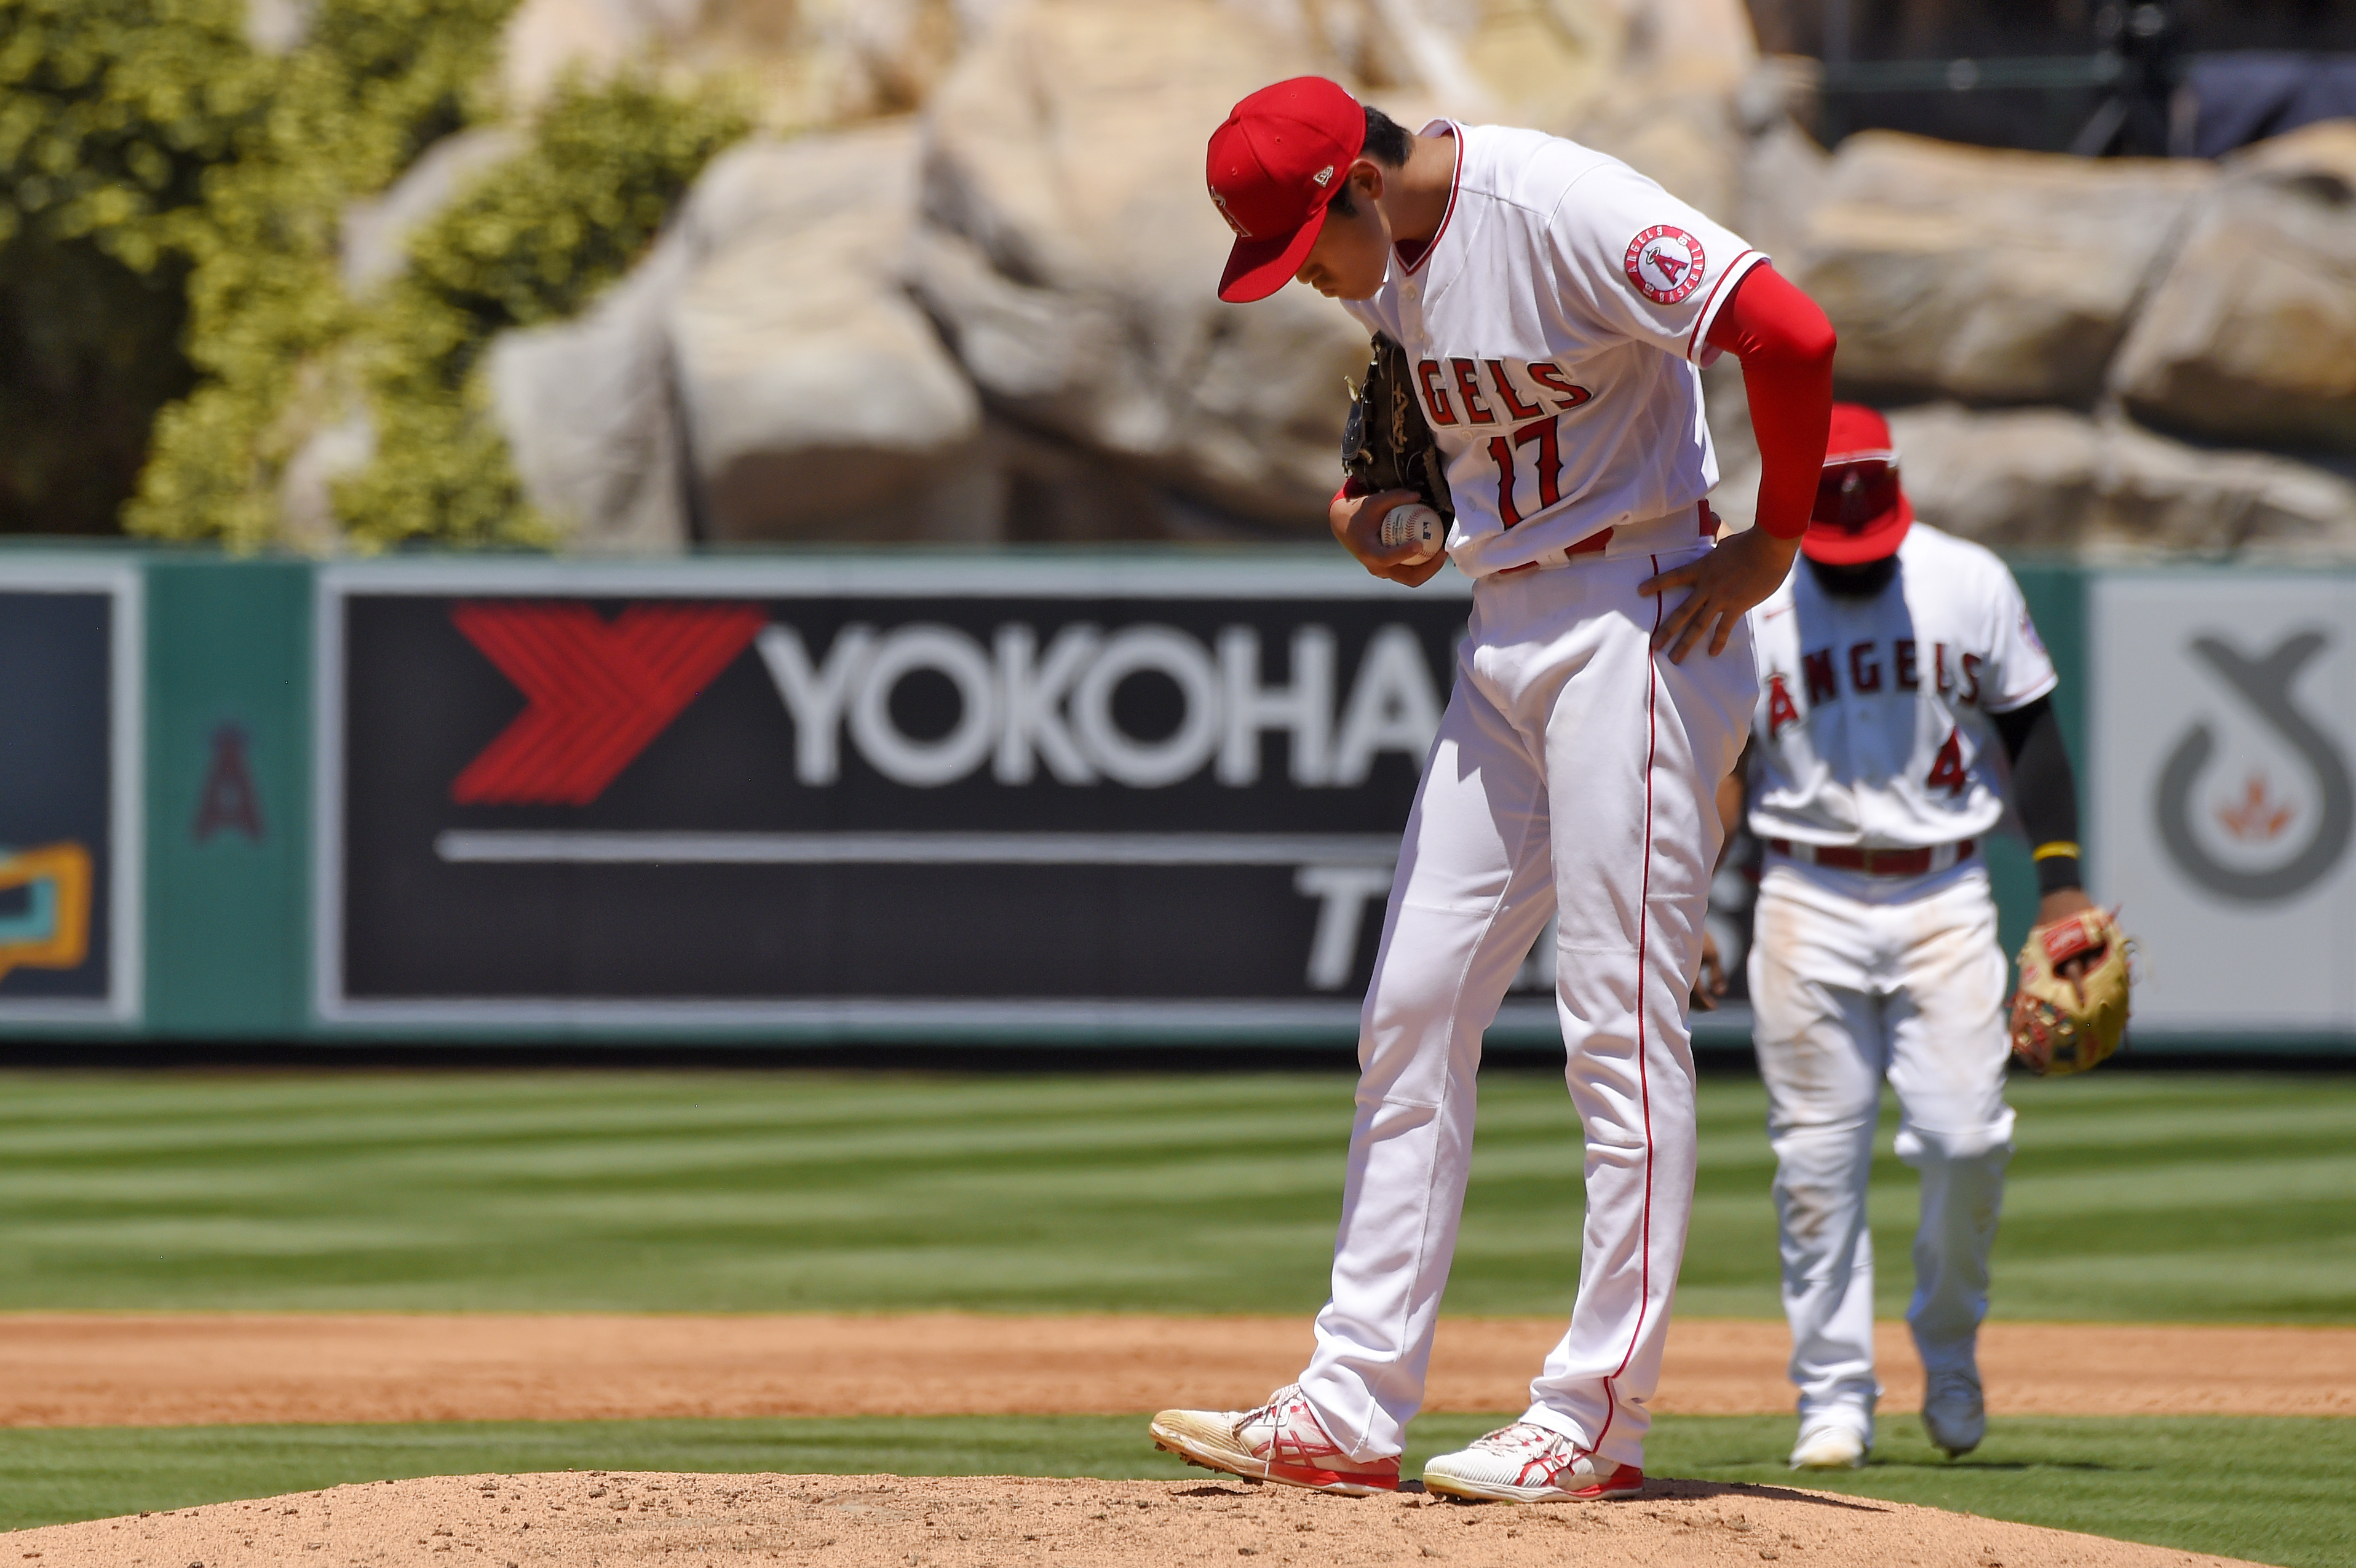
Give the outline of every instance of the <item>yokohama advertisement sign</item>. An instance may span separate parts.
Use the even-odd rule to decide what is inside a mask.
[[[785,1038],[1330,1037],[1354,1029],[1398,840],[1467,608],[1463,583],[1409,592],[1368,579],[1347,561],[1288,554],[1222,559],[922,556],[637,566],[533,562],[362,563],[325,569],[318,590],[317,1010],[327,1022],[711,1029]],[[1507,1012],[1550,1029],[1543,990]]]

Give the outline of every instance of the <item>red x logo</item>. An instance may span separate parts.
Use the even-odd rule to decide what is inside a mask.
[[[450,795],[458,804],[586,804],[594,800],[755,636],[766,622],[763,611],[746,604],[633,604],[609,624],[588,604],[573,601],[460,604],[452,610],[453,624],[530,699],[527,708],[455,779]]]

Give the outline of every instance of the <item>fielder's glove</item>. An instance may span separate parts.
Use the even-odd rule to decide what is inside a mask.
[[[1411,364],[1402,347],[1386,336],[1377,334],[1373,340],[1374,354],[1362,384],[1355,389],[1341,452],[1345,473],[1367,494],[1397,490],[1414,491],[1449,523],[1455,517],[1441,454],[1413,387]]]
[[[2096,907],[2032,930],[2019,955],[2020,982],[2010,1008],[2009,1030],[2014,1054],[2032,1072],[2040,1075],[2063,1075],[2091,1070],[2117,1051],[2129,1016],[2131,939],[2122,933],[2111,914]],[[2064,976],[2064,967],[2075,968],[2074,976]]]

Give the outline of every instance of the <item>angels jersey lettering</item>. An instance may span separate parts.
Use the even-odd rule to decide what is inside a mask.
[[[1452,135],[1458,155],[1454,186],[1441,226],[1411,266],[1394,254],[1384,287],[1370,300],[1343,303],[1364,325],[1398,340],[1415,365],[1418,391],[1442,453],[1458,516],[1447,547],[1457,567],[1475,577],[1529,562],[1608,528],[1665,517],[1702,500],[1719,477],[1703,411],[1697,366],[1715,355],[1703,339],[1737,279],[1764,258],[1734,235],[1622,163],[1586,147],[1537,132],[1436,121],[1422,133]]]
[[[1989,833],[2005,816],[2003,748],[1988,715],[2013,710],[2052,690],[2058,679],[2010,572],[1994,554],[1916,520],[1901,547],[1894,581],[1870,601],[1825,594],[1804,561],[1751,615],[1762,695],[1755,715],[1749,820],[1755,835],[1823,846],[1920,848]]]

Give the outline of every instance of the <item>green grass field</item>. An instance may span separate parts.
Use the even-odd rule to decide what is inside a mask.
[[[1323,1302],[1349,1117],[1350,1080],[1341,1074],[961,1078],[775,1073],[12,1077],[0,1102],[0,1308],[848,1309],[936,1307],[1307,1313]],[[2109,1075],[2016,1087],[2021,1125],[1997,1262],[2000,1317],[2356,1323],[2356,1079]],[[1573,1291],[1581,1215],[1577,1125],[1557,1077],[1500,1072],[1483,1083],[1479,1145],[1449,1309],[1481,1314],[1566,1312]],[[1777,1317],[1762,1093],[1755,1080],[1711,1077],[1703,1083],[1701,1188],[1678,1307],[1690,1315]],[[1874,1211],[1884,1313],[1902,1310],[1913,1187],[1885,1131]]]
[[[0,1107],[0,1308],[911,1309],[1312,1312],[1323,1298],[1350,1108],[1344,1075],[976,1077],[753,1073],[12,1075]],[[2015,1087],[2021,1130],[1996,1268],[2001,1317],[2356,1324],[2356,1078],[2114,1074]],[[1143,1449],[1133,1418],[987,1421],[708,1422],[0,1432],[0,1521],[22,1525],[401,1475],[574,1467],[1162,1475],[1172,1463]],[[2295,1564],[2356,1563],[2356,1421],[2008,1419],[1966,1464],[1936,1461],[1907,1417],[1888,1421],[1874,1467],[1835,1485],[1888,1498]],[[1577,1128],[1558,1077],[1499,1072],[1484,1081],[1481,1134],[1450,1308],[1458,1313],[1567,1312],[1580,1226]],[[1705,1079],[1701,1189],[1679,1309],[1689,1314],[1775,1317],[1773,1232],[1762,1091],[1754,1080]],[[1667,1419],[1647,1456],[1655,1472],[1778,1481],[1786,1419]],[[1888,1125],[1874,1210],[1885,1315],[1902,1309],[1912,1177],[1887,1156]],[[1410,1460],[1480,1430],[1475,1417],[1420,1422]]]

